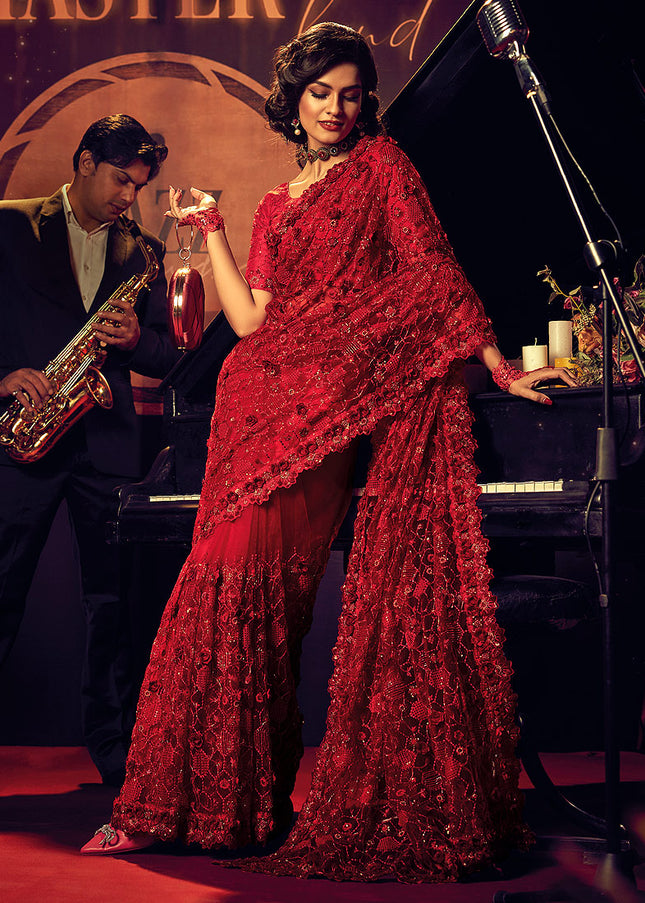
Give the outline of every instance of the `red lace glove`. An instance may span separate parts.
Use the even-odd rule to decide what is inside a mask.
[[[493,380],[500,389],[508,392],[511,383],[525,375],[524,371],[522,371],[512,366],[502,357],[500,363],[493,369],[491,373]]]
[[[206,242],[208,233],[218,231],[224,228],[224,221],[220,212],[217,207],[212,206],[187,214],[178,221],[179,226],[188,225],[192,225],[197,227],[201,233],[205,244]]]

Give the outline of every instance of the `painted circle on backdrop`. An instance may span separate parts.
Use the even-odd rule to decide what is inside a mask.
[[[246,262],[253,210],[266,191],[293,176],[294,166],[283,140],[267,129],[263,111],[267,89],[243,73],[210,59],[183,54],[162,52],[129,54],[101,61],[74,72],[50,87],[20,113],[0,141],[0,196],[9,199],[49,196],[72,177],[72,156],[88,124],[103,116],[121,111],[134,117],[153,135],[168,145],[169,153],[158,178],[143,189],[128,215],[167,242],[166,269],[168,278],[180,264],[173,222],[162,215],[168,207],[167,190],[169,184],[188,190],[193,185],[216,195],[227,225],[227,236],[239,263]],[[206,289],[207,320],[219,309],[207,258],[198,235],[193,243],[192,265],[201,271]]]

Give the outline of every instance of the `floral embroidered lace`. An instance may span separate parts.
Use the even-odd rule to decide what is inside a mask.
[[[335,652],[328,725],[305,806],[286,844],[274,856],[242,862],[242,867],[272,873],[363,880],[450,881],[529,840],[521,816],[513,693],[488,583],[487,546],[480,529],[471,421],[460,365],[482,341],[495,342],[491,326],[457,262],[410,162],[389,139],[364,137],[345,160],[294,200],[285,185],[268,194],[258,208],[247,274],[249,284],[273,292],[265,326],[236,345],[220,374],[206,472],[191,554],[167,607],[143,688],[125,785],[115,805],[114,826],[209,845],[237,846],[265,839],[273,824],[273,806],[291,787],[301,748],[294,692],[300,641],[308,625],[317,583],[346,503],[346,483],[334,468],[357,435],[371,434],[374,451],[356,525]],[[284,511],[296,540],[268,542],[275,510]],[[306,508],[287,501],[305,485]],[[244,533],[247,554],[229,555]],[[309,519],[322,510],[318,524],[310,533]]]

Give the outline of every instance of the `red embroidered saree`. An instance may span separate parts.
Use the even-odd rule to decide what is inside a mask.
[[[374,450],[357,523],[344,593],[327,727],[308,799],[288,840],[278,853],[244,866],[278,874],[368,880],[391,876],[406,881],[451,881],[525,842],[515,756],[514,700],[491,595],[478,509],[471,422],[460,364],[483,340],[494,341],[490,325],[453,256],[414,168],[392,141],[367,138],[298,199],[290,199],[285,185],[266,196],[257,211],[248,274],[250,284],[273,291],[266,325],[237,345],[220,374],[194,545],[166,609],[143,686],[124,788],[115,805],[113,825],[211,846],[264,841],[276,821],[276,799],[290,792],[301,750],[296,693],[299,649],[331,543],[346,510],[352,441],[370,433]]]

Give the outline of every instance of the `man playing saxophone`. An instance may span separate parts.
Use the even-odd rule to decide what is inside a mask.
[[[40,459],[17,461],[6,451],[0,451],[0,665],[7,657],[20,625],[33,573],[58,508],[65,499],[78,546],[87,636],[81,688],[83,729],[88,749],[105,783],[118,786],[122,779],[130,730],[128,705],[132,692],[128,655],[128,614],[119,586],[118,550],[105,542],[105,525],[115,511],[115,487],[140,476],[139,439],[129,371],[162,378],[180,356],[166,332],[166,283],[160,263],[165,252],[162,242],[123,216],[144,186],[155,177],[168,152],[137,121],[121,113],[97,120],[87,129],[73,157],[73,180],[48,198],[0,202],[0,319],[4,339],[0,343],[0,414],[11,405],[37,416],[56,388],[48,366],[87,322],[106,352],[101,371],[108,383],[113,405],[91,407]],[[147,270],[143,241],[156,257],[149,282],[133,307],[127,297],[119,297],[119,287]]]

